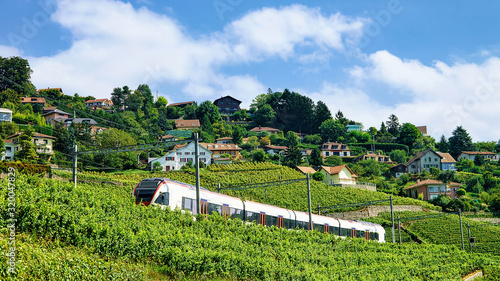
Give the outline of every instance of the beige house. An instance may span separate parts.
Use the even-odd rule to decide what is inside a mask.
[[[50,159],[54,152],[53,149],[53,143],[56,139],[55,137],[39,133],[35,133],[35,134],[32,139],[34,144],[35,144],[35,149],[37,154],[45,155],[47,156],[47,160],[50,161]],[[7,140],[12,141],[16,146],[16,152],[19,148],[20,150],[19,143],[19,136],[24,132],[20,132],[15,134],[8,137],[7,136]]]
[[[474,160],[476,156],[478,154],[483,157],[483,158],[486,162],[489,158],[489,161],[499,161],[499,159],[500,155],[492,152],[486,151],[462,151],[462,153],[458,156],[458,160],[467,159]]]
[[[67,119],[70,118],[71,114],[63,111],[59,110],[56,108],[53,110],[46,112],[44,107],[44,112],[43,117],[44,117],[47,124],[50,125],[54,127],[56,122],[63,122]]]
[[[364,160],[374,160],[380,163],[394,164],[393,163],[389,156],[378,154],[380,153],[374,153],[368,152],[365,154],[360,156],[355,159],[356,162]]]
[[[449,196],[452,199],[456,198],[456,191],[463,185],[459,183],[452,182],[448,185],[440,181],[435,180],[431,179],[428,179],[423,181],[418,180],[417,183],[404,189],[406,193],[409,197],[417,199],[420,194],[422,194],[423,200],[426,201],[433,199],[441,195]]]
[[[219,158],[224,154],[227,154],[231,156],[231,158],[237,160],[241,158],[241,156],[240,152],[242,149],[236,144],[228,144],[208,143],[200,143],[200,145],[209,150],[212,154],[211,154],[214,159]]]
[[[344,185],[342,184],[351,185],[355,185],[357,182],[357,177],[351,169],[346,165],[342,165],[338,166],[332,167],[325,166],[321,166],[320,172],[324,175],[324,183],[331,185]]]

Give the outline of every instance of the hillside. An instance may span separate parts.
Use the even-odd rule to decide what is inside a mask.
[[[195,223],[191,216],[182,212],[137,206],[130,196],[130,187],[104,184],[81,184],[75,189],[72,184],[54,180],[17,175],[16,181],[18,248],[18,257],[29,257],[25,260],[45,259],[48,266],[46,270],[36,269],[40,263],[20,263],[18,280],[27,280],[30,273],[35,272],[36,279],[58,279],[74,269],[73,277],[83,275],[87,271],[91,272],[89,279],[104,280],[113,278],[135,280],[153,278],[220,278],[228,280],[333,280],[387,279],[398,280],[426,279],[431,280],[456,280],[477,269],[482,269],[486,272],[498,272],[500,265],[498,260],[482,254],[472,254],[445,246],[433,245],[404,245],[382,244],[355,239],[346,241],[333,236],[316,232],[284,230],[253,225],[244,225],[238,220],[228,221],[219,216],[199,217]],[[6,189],[0,191],[0,229],[6,229],[7,210]],[[6,277],[6,258],[4,254],[0,258],[0,276]],[[60,259],[70,266],[60,268],[54,261]],[[70,249],[63,258],[59,252]],[[76,268],[75,261],[83,267],[89,264],[86,268]],[[2,241],[2,251],[6,251],[6,244]],[[136,267],[138,271],[130,271],[130,267]]]
[[[217,190],[217,183],[221,183],[221,188],[233,187],[248,184],[293,179],[306,178],[303,174],[291,168],[270,163],[255,163],[250,162],[242,164],[222,165],[213,165],[206,169],[202,169],[200,173],[200,185],[211,190]],[[278,186],[272,186],[265,188],[261,187],[253,189],[239,190],[224,190],[220,192],[233,196],[296,210],[307,211],[308,207],[306,181]],[[313,209],[319,204],[323,206],[330,206],[340,204],[389,199],[389,194],[352,188],[346,188],[335,186],[329,186],[311,179],[311,193]],[[195,184],[194,171],[171,171],[155,174],[148,173],[126,174],[115,173],[111,174],[90,172],[78,174],[79,179],[101,182],[120,182],[130,187],[130,193],[134,185],[144,178],[159,177],[164,177],[191,184]],[[436,210],[436,206],[423,201],[404,197],[393,196],[395,205],[418,205],[424,208]],[[70,179],[72,174],[65,172],[58,172],[58,175]],[[388,201],[380,204],[389,205]],[[345,209],[342,211],[348,211],[353,209]]]

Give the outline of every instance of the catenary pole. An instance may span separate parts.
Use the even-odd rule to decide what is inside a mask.
[[[390,199],[390,205],[391,215],[392,229],[391,227],[392,233],[392,242],[395,243],[395,235],[394,218],[393,203],[393,199],[391,194]]]
[[[461,237],[462,249],[465,250],[464,243],[463,233],[462,220],[461,209],[459,209],[459,217],[460,227]]]
[[[74,186],[76,189],[77,185],[77,152],[77,146],[78,145],[74,144],[73,161],[73,178]]]
[[[312,215],[311,200],[310,183],[310,177],[308,172],[307,175],[307,185],[308,199],[309,217],[309,229],[312,230],[313,230],[312,219]]]
[[[195,140],[195,164],[196,184],[196,206],[197,214],[200,214],[200,206],[201,202],[200,197],[200,187],[199,168],[199,147],[198,134],[196,133],[194,134]]]

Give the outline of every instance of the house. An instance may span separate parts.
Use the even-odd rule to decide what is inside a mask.
[[[177,141],[179,139],[177,138],[176,137],[169,134],[167,134],[167,135],[159,137],[158,140],[158,141],[163,142]]]
[[[0,122],[12,122],[12,113],[13,113],[10,109],[4,108],[0,108]]]
[[[178,170],[187,163],[191,161],[194,165],[195,159],[195,143],[194,141],[186,145],[176,145],[173,150],[170,151],[166,154],[158,158],[154,159],[150,161],[151,165],[151,170],[153,170],[156,162],[160,163],[162,172],[163,171]],[[211,164],[211,156],[212,152],[207,149],[200,144],[198,146],[199,155],[199,159],[200,163],[202,162],[207,166]]]
[[[397,178],[398,178],[402,175],[408,173],[408,167],[404,164],[398,164],[394,166],[393,165],[390,169],[390,172]]]
[[[437,153],[443,157],[441,160],[441,170],[445,171],[446,170],[450,170],[454,171],[456,170],[455,163],[456,165],[456,160],[448,153],[443,153],[439,152]]]
[[[297,169],[304,174],[308,174],[312,175],[312,174],[316,173],[316,169],[315,171],[312,167],[307,167],[297,166]]]
[[[168,104],[167,107],[176,107],[183,108],[189,105],[190,106],[191,106],[196,102],[192,101],[187,101],[189,102],[184,102]]]
[[[425,170],[429,171],[431,167],[437,168],[437,169],[441,170],[441,159],[444,157],[434,151],[430,148],[429,148],[421,152],[416,155],[405,164],[407,167],[409,173],[420,173]]]
[[[279,146],[267,145],[265,146],[264,147],[264,151],[269,154],[273,155],[277,154],[281,154],[285,152],[289,148],[285,146]]]
[[[94,120],[90,118],[68,118],[64,120],[64,122],[68,128],[69,127],[70,127],[73,122],[75,125],[88,124],[90,125],[90,134],[93,135],[96,133],[99,127],[95,126],[97,125],[97,122]]]
[[[98,108],[107,107],[111,107],[113,106],[113,102],[110,100],[106,98],[102,99],[89,100],[85,102],[86,107],[91,108]]]
[[[462,185],[459,183],[452,182],[448,185],[440,181],[435,180],[431,179],[429,179],[422,181],[418,180],[417,183],[404,189],[408,196],[417,199],[419,194],[423,194],[423,200],[426,201],[433,199],[441,195],[450,196],[451,199],[454,199],[456,196],[456,192]]]
[[[4,142],[5,153],[4,151],[0,156],[0,160],[5,161],[13,161],[14,159],[14,154],[16,150],[16,145],[13,141],[7,140],[3,140]]]
[[[243,150],[236,144],[228,144],[206,143],[201,143],[199,144],[210,151],[213,159],[220,158],[223,154],[227,154],[231,156],[231,158],[236,159],[236,160],[241,158],[240,150],[241,151]]]
[[[256,133],[264,132],[268,132],[270,134],[278,134],[280,130],[278,129],[273,128],[269,127],[265,127],[259,126],[260,127],[256,127],[250,130],[250,132],[258,132]]]
[[[220,114],[231,114],[242,109],[240,107],[241,101],[234,98],[230,96],[226,96],[215,100],[214,103],[219,109]]]
[[[194,119],[192,120],[175,120],[175,128],[177,129],[184,130],[188,130],[197,129],[201,127],[200,125],[200,121],[198,119]]]
[[[43,107],[43,111],[42,114],[45,114],[52,111],[57,109],[57,107],[53,106],[48,106],[50,107],[45,106],[47,107]]]
[[[35,133],[32,139],[34,144],[35,144],[35,149],[36,153],[44,155],[45,155],[49,158],[46,160],[50,161],[51,155],[54,153],[53,148],[53,143],[56,139],[55,137],[39,133]],[[7,140],[11,141],[15,144],[16,148],[16,150],[20,149],[19,146],[19,139],[18,141],[19,136],[23,134],[23,132],[18,132],[20,133],[17,133],[7,137]]]
[[[331,185],[339,185],[343,184],[348,185],[355,185],[357,182],[357,177],[354,173],[348,166],[344,165],[332,167],[325,166],[321,166],[320,172],[324,175],[324,183]]]
[[[357,131],[361,132],[363,130],[361,129],[362,125],[354,124],[352,125],[346,125],[347,129],[347,132],[353,131]]]
[[[39,105],[45,106],[46,103],[45,98],[37,97],[21,97],[21,104],[30,104],[33,106],[38,104]]]
[[[303,156],[303,159],[305,159],[305,157],[310,156],[312,152],[313,149],[304,148],[300,148],[301,155]]]
[[[422,135],[422,136],[426,136],[428,135],[427,132],[427,127],[425,126],[416,126],[416,127]]]
[[[458,161],[462,160],[463,159],[467,159],[474,160],[476,156],[478,154],[483,157],[483,158],[486,162],[489,158],[489,161],[499,161],[499,159],[500,155],[492,152],[486,151],[462,151],[460,155],[458,157]]]
[[[323,157],[336,156],[344,157],[348,157],[350,156],[350,152],[351,150],[344,144],[333,142],[327,142],[323,144],[322,144],[320,149],[323,156]]]
[[[393,163],[389,156],[378,154],[380,153],[367,152],[366,154],[359,156],[355,159],[355,162],[358,162],[364,160],[374,160],[380,163],[394,164]]]
[[[216,139],[216,143],[219,144],[232,144],[233,142],[233,138],[231,137],[224,137]]]
[[[46,112],[43,113],[43,117],[44,117],[47,124],[53,126],[54,128],[55,123],[58,122],[65,122],[63,121],[69,118],[70,118],[71,114],[57,109],[56,107],[55,109],[50,111]],[[44,112],[46,108],[45,106],[44,110]]]

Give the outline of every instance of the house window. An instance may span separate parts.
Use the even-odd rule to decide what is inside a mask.
[[[182,155],[182,153],[181,152],[177,152],[176,155]]]
[[[329,156],[329,152],[328,151],[324,153],[326,154],[324,155]]]
[[[189,155],[191,153],[189,152],[185,152],[184,155]]]
[[[200,155],[205,155],[205,152],[200,152]]]
[[[439,187],[437,186],[429,186],[429,192],[439,192]]]
[[[175,161],[175,158],[173,157],[166,157],[166,159],[164,160],[169,161]]]
[[[6,152],[11,152],[11,147],[6,147]]]

